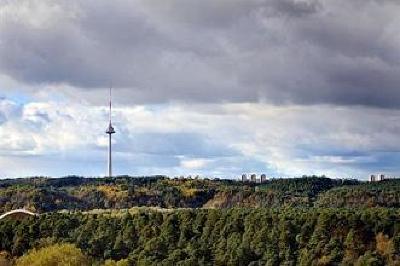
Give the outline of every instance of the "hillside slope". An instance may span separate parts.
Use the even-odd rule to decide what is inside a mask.
[[[26,208],[39,213],[61,210],[122,209],[144,206],[166,208],[226,208],[239,207],[254,208],[265,207],[269,208],[288,207],[319,207],[338,208],[347,207],[351,208],[380,207],[400,208],[400,180],[389,180],[372,183],[353,180],[338,180],[321,177],[308,177],[288,179],[272,179],[263,184],[242,183],[237,181],[223,180],[193,179],[172,179],[161,176],[155,177],[141,177],[91,178],[71,177],[55,179],[51,178],[37,178],[0,180],[0,213],[19,208]]]

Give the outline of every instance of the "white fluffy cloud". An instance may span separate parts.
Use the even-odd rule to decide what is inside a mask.
[[[365,178],[368,173],[382,171],[388,174],[397,174],[396,164],[400,158],[397,154],[400,144],[396,139],[399,133],[400,112],[395,110],[339,107],[327,105],[278,107],[265,104],[209,104],[187,105],[170,104],[164,105],[125,107],[116,108],[114,116],[117,133],[114,138],[116,167],[116,174],[197,174],[226,177],[237,177],[243,172],[263,172],[275,176],[291,176],[305,174],[325,174],[336,177],[353,177]],[[105,167],[106,137],[104,133],[107,119],[106,108],[65,102],[32,102],[20,105],[8,100],[1,100],[0,105],[0,115],[2,122],[0,129],[0,161],[10,163],[14,157],[14,164],[26,166],[23,171],[17,166],[2,169],[2,175],[30,175],[34,174],[65,175],[72,173],[87,175],[100,175]]]

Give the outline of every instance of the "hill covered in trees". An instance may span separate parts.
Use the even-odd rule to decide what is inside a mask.
[[[44,177],[0,180],[0,213],[19,208],[26,208],[41,214],[24,220],[0,219],[0,265],[55,265],[61,261],[74,265],[400,265],[400,180],[387,180],[373,183],[354,180],[342,180],[316,176],[288,179],[272,179],[262,184],[225,180],[167,178],[163,176],[143,177],[132,177],[125,176],[112,178],[84,178],[80,177],[48,178]]]
[[[331,179],[324,177],[308,177],[288,179],[272,179],[262,184],[245,183],[229,180],[189,179],[171,179],[163,176],[145,177],[131,177],[125,176],[112,178],[87,178],[77,177],[55,178],[33,178],[0,180],[0,213],[19,208],[26,208],[40,213],[63,210],[118,209],[127,209],[141,206],[167,208],[220,208],[243,207],[253,208],[262,207],[274,208],[283,207],[327,207],[331,208],[344,207],[400,207],[400,180],[388,180],[372,183],[353,180],[345,180]]]

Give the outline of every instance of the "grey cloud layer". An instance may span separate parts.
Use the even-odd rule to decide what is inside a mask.
[[[106,87],[112,84],[127,101],[139,103],[161,102],[178,100],[198,102],[247,102],[266,101],[274,103],[361,105],[396,108],[400,107],[400,6],[397,1],[351,0],[225,0],[215,1],[211,0],[125,1],[88,1],[8,1],[0,3],[0,72],[27,84],[41,84],[45,83],[66,84],[81,90],[92,90]]]

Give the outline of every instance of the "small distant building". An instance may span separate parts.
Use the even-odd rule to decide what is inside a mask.
[[[247,181],[247,176],[248,175],[244,174],[242,176],[242,182],[247,182],[248,180]]]
[[[262,184],[263,183],[265,182],[267,178],[265,174],[262,174],[260,178]]]
[[[369,181],[372,182],[378,182],[383,181],[389,179],[391,179],[387,177],[383,174],[376,175],[372,174],[374,175],[370,175],[370,177]]]
[[[256,174],[252,174],[250,179],[252,180],[250,181],[256,183],[257,182],[257,178]]]

